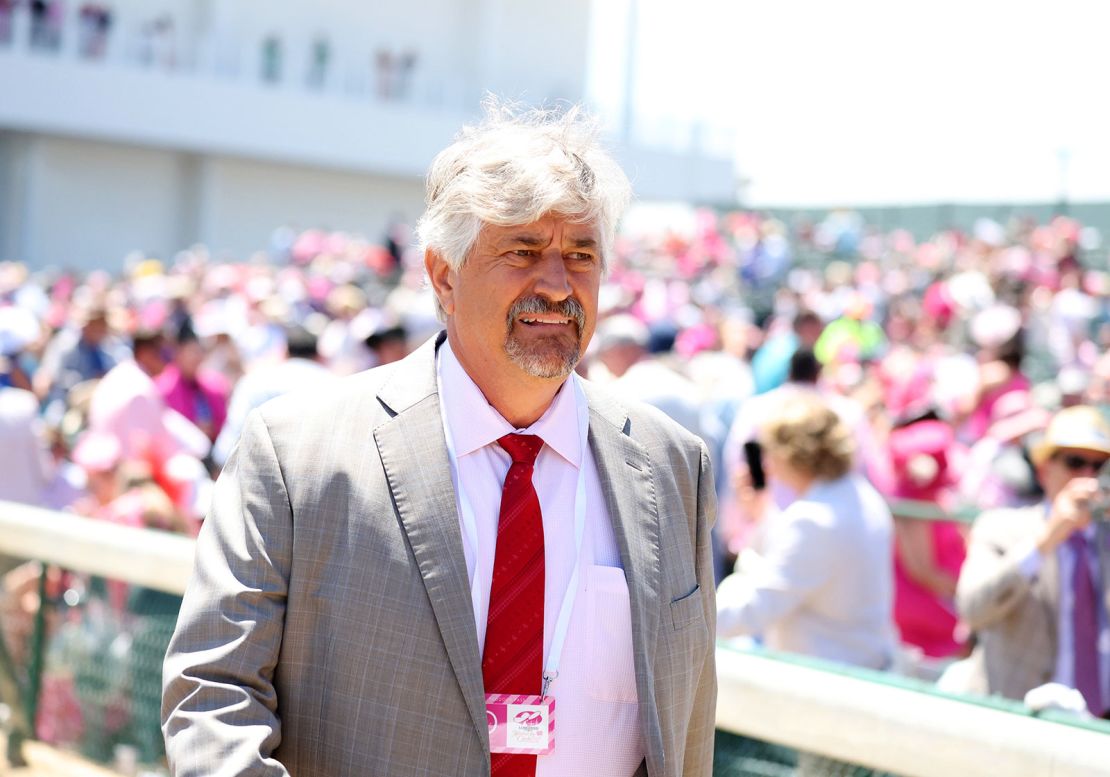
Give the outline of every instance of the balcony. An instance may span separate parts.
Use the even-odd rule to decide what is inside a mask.
[[[221,78],[194,72],[168,71],[12,49],[0,50],[0,78],[9,85],[0,104],[0,126],[19,131],[78,137],[213,155],[225,155],[403,177],[422,175],[433,155],[446,144],[468,116],[458,110],[351,98],[342,94],[319,93],[240,79]]]
[[[0,80],[10,85],[0,103],[0,128],[183,151],[407,178],[422,176],[432,158],[473,114],[446,100],[438,103],[392,100],[340,91],[319,91],[196,70],[165,70],[126,62],[92,61],[59,53],[0,47]],[[731,161],[706,154],[694,143],[641,145],[634,136],[632,144],[615,144],[615,151],[633,179],[638,197],[648,200],[732,201],[736,190]]]

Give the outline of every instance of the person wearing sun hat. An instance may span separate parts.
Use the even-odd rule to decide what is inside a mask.
[[[979,516],[973,528],[967,557],[957,587],[957,606],[962,618],[977,635],[979,641],[970,659],[963,690],[985,692],[1020,699],[1032,689],[1051,682],[1079,690],[1091,714],[1105,717],[1110,711],[1110,527],[1098,505],[1102,498],[1097,473],[1110,456],[1110,428],[1095,407],[1075,406],[1056,412],[1040,440],[1031,447],[1031,457],[1045,495],[1044,503],[1027,508],[990,510]]]
[[[927,656],[941,658],[958,654],[964,649],[957,628],[957,619],[953,602],[958,575],[966,554],[965,542],[958,523],[950,520],[920,520],[904,514],[906,501],[935,505],[939,509],[949,508],[955,469],[959,466],[953,430],[949,424],[938,419],[926,418],[897,427],[889,434],[888,445],[891,461],[895,548],[895,582],[894,615],[903,643],[916,646]]]

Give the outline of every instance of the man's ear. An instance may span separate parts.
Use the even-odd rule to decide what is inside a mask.
[[[453,313],[453,296],[455,280],[455,273],[451,266],[438,251],[428,248],[425,252],[424,260],[426,271],[434,293],[445,313],[449,315]]]

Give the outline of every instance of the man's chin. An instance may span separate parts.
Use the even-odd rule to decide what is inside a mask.
[[[505,350],[511,361],[528,374],[542,379],[561,379],[571,375],[580,358],[580,351],[577,345],[567,346],[553,343],[538,345],[523,345],[511,338],[506,344]]]

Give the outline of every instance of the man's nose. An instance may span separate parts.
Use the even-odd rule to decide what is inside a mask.
[[[535,293],[555,301],[560,301],[569,297],[572,291],[566,267],[561,252],[556,249],[550,249],[543,252],[541,259],[537,266],[537,276],[535,284]]]

